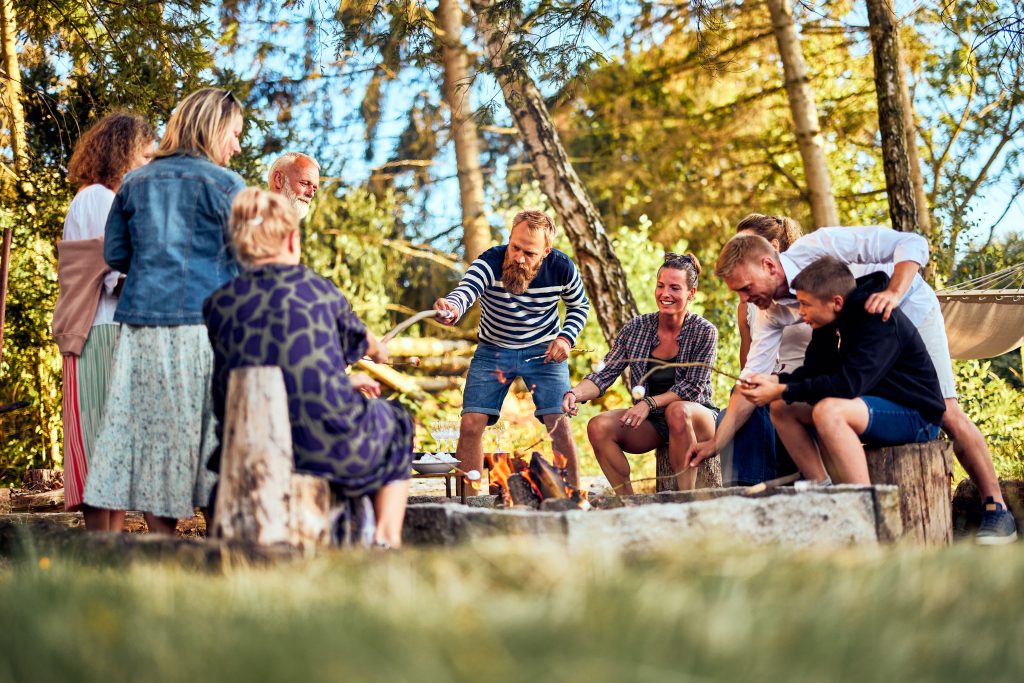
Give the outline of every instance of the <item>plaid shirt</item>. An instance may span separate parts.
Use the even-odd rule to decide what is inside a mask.
[[[585,378],[597,385],[603,395],[628,365],[630,390],[648,370],[648,359],[658,342],[658,312],[639,316],[628,322],[618,334],[611,349],[604,359],[604,366],[602,370],[588,374]],[[709,322],[697,314],[687,313],[677,339],[678,351],[675,362],[700,362],[713,366],[717,351],[717,329]],[[675,368],[675,382],[670,390],[684,400],[693,402],[715,409],[712,397],[711,369],[703,367]],[[646,396],[647,379],[643,381]]]

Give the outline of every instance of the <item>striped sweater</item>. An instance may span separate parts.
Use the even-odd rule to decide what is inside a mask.
[[[522,348],[551,341],[558,336],[565,337],[573,346],[585,323],[590,307],[578,269],[567,255],[554,249],[546,256],[536,276],[522,295],[508,294],[500,280],[507,244],[488,249],[474,261],[457,287],[444,298],[457,308],[460,319],[477,299],[481,299],[481,312],[479,338],[482,342],[505,348]],[[564,300],[566,309],[564,326],[559,322],[558,301]]]

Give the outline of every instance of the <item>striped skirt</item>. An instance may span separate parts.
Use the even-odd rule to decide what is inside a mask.
[[[88,463],[92,460],[94,444],[106,403],[109,379],[120,328],[119,324],[105,324],[93,326],[80,356],[68,355],[63,356],[63,402],[65,508],[69,511],[78,510],[83,502],[83,493],[88,470]]]
[[[148,511],[160,517],[181,518],[193,516],[194,506],[207,506],[217,476],[205,467],[217,442],[210,387],[213,363],[213,354],[204,324],[156,327],[123,325],[115,354],[109,397],[97,438],[84,498],[86,504],[101,508]]]

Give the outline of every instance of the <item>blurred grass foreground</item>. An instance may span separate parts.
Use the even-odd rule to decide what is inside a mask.
[[[543,682],[548,681],[1022,681],[1024,672],[1024,544],[986,550],[963,544],[940,550],[896,546],[828,551],[678,547],[647,555],[569,554],[565,549],[504,542],[443,550],[333,553],[310,560],[268,568],[236,567],[217,573],[192,572],[173,566],[140,563],[114,568],[36,552],[0,565],[0,681],[389,681]]]

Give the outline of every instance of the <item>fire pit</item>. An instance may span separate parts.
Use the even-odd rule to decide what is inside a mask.
[[[797,547],[834,547],[855,544],[875,544],[895,540],[902,535],[897,488],[890,486],[838,486],[803,492],[781,487],[750,496],[742,488],[712,489],[618,497],[596,497],[591,500],[592,509],[550,510],[560,500],[546,501],[537,509],[525,506],[503,507],[501,496],[478,496],[470,499],[470,505],[430,502],[412,499],[405,518],[404,542],[411,545],[450,545],[502,538],[537,538],[562,543],[569,547],[607,547],[611,550],[644,550],[709,540],[738,546],[780,544]]]

